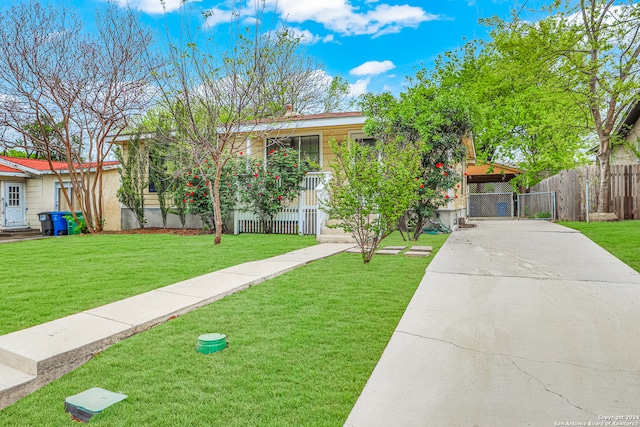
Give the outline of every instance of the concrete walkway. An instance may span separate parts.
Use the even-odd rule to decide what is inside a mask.
[[[477,228],[455,231],[432,262],[366,386],[346,422],[345,426],[548,426],[571,425],[640,425],[640,419],[608,418],[618,416],[640,416],[640,275],[578,232],[551,223],[538,221],[480,221]],[[630,424],[613,424],[608,422],[626,422]]]
[[[129,298],[23,330],[0,336],[0,410],[10,404],[86,362],[97,353],[118,341],[182,314],[311,262],[352,248],[354,243],[326,243],[298,250],[264,260],[245,263],[191,279]]]

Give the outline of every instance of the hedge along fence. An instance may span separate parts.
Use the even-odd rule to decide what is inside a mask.
[[[587,206],[590,212],[596,211],[598,190],[600,185],[599,176],[599,168],[595,166],[586,166],[573,170],[563,171],[556,175],[542,181],[531,189],[531,192],[556,192],[557,219],[561,221],[587,221]],[[640,165],[611,165],[611,210],[616,213],[619,219],[640,219]],[[587,198],[587,182],[588,184],[588,201]]]

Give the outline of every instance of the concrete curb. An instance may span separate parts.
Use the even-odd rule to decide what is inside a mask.
[[[167,286],[132,297],[26,329],[0,336],[0,409],[5,407],[85,363],[95,355],[117,342],[178,316],[314,261],[342,252],[352,247],[353,243],[324,243],[263,260],[245,263]]]

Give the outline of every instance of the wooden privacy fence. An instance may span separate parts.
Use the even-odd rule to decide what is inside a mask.
[[[599,168],[595,166],[587,166],[573,170],[563,171],[556,175],[542,181],[531,189],[531,192],[556,192],[557,219],[561,221],[587,221],[587,207],[589,212],[594,212],[597,208],[597,198],[599,186]],[[611,211],[616,213],[619,219],[640,219],[640,165],[611,165]]]

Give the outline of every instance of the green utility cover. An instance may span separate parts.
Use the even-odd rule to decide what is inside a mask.
[[[65,410],[71,413],[73,417],[82,421],[88,421],[94,415],[99,413],[106,408],[127,398],[127,395],[110,391],[95,387],[65,399]]]
[[[196,351],[200,353],[207,354],[213,353],[225,349],[227,345],[226,335],[219,333],[211,333],[209,334],[204,334],[199,336],[198,341],[196,347]]]

